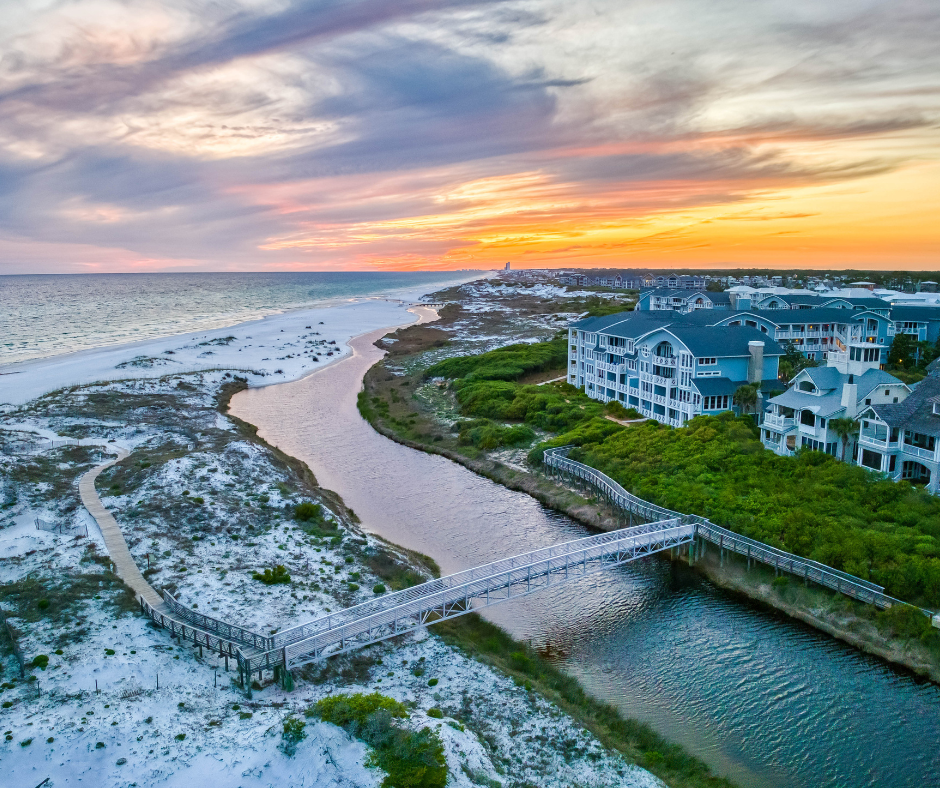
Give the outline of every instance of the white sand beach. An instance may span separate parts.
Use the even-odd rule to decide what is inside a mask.
[[[56,389],[100,381],[161,376],[178,372],[218,368],[242,370],[253,386],[297,379],[350,353],[346,343],[354,336],[377,329],[413,322],[417,317],[406,310],[419,294],[411,294],[415,298],[407,300],[369,299],[345,305],[296,310],[205,332],[191,333],[125,344],[0,366],[0,405],[19,405]]]

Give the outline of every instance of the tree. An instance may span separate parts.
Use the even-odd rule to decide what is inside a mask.
[[[848,417],[840,417],[829,421],[829,428],[839,437],[841,445],[841,460],[845,462],[845,452],[849,438],[854,435],[859,431],[859,424],[855,419]]]
[[[891,346],[888,357],[888,363],[889,367],[896,367],[906,369],[910,369],[916,367],[917,363],[918,343],[914,336],[906,333],[896,334]]]
[[[720,282],[716,281],[709,281],[706,286],[706,292],[724,292],[724,287]]]
[[[733,396],[733,402],[741,408],[742,413],[751,413],[757,404],[758,396],[758,392],[760,389],[760,382],[753,384],[745,384],[739,387],[735,392]]]
[[[778,373],[781,379],[788,384],[798,373],[804,369],[819,366],[819,362],[808,358],[800,352],[792,341],[789,340],[784,343],[785,355],[779,359]]]

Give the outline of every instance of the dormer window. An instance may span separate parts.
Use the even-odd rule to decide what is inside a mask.
[[[814,384],[810,381],[805,380],[798,383],[798,389],[805,392],[812,393],[816,393],[816,388]]]
[[[935,415],[940,415],[940,403],[936,402],[935,401],[932,405],[932,413]]]

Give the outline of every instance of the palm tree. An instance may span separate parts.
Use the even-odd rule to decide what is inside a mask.
[[[852,436],[858,433],[860,425],[855,419],[848,417],[842,417],[830,420],[829,427],[839,438],[842,446],[841,456],[841,460],[845,462],[845,452],[848,440]]]
[[[733,396],[733,402],[739,406],[743,413],[750,413],[752,409],[756,406],[758,397],[757,397],[760,386],[759,382],[754,384],[745,384],[739,387],[735,392]]]

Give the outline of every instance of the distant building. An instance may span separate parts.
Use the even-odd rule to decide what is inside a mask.
[[[505,264],[504,271],[510,271],[510,262],[508,262]]]

